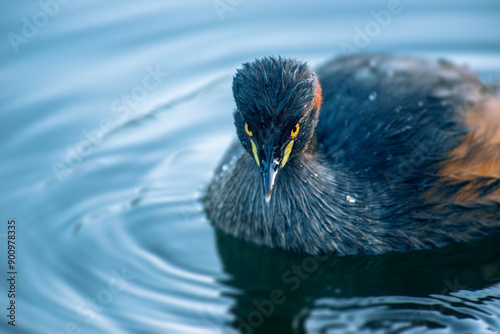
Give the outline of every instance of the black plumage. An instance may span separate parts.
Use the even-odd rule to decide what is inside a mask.
[[[298,252],[351,254],[360,253],[377,253],[444,246],[448,243],[475,238],[500,228],[500,205],[497,200],[499,178],[490,173],[472,180],[450,179],[439,173],[451,158],[450,152],[459,147],[470,130],[468,110],[482,108],[493,96],[470,71],[447,62],[381,55],[359,55],[353,57],[335,59],[317,70],[318,76],[305,64],[292,59],[266,58],[243,65],[234,77],[233,90],[236,106],[234,117],[238,139],[229,148],[208,187],[204,200],[207,215],[217,228],[251,242]],[[500,145],[483,140],[476,145],[489,146],[488,150],[500,155]],[[465,201],[458,195],[469,190],[477,194],[477,200]],[[293,136],[296,124],[300,125],[297,136]],[[274,174],[275,178],[268,180],[264,175]],[[289,157],[284,157],[292,141]]]

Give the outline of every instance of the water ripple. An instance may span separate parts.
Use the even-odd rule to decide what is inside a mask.
[[[500,319],[497,314],[491,314],[492,305],[480,303],[476,304],[468,303],[458,296],[460,292],[450,299],[444,296],[424,297],[413,297],[393,296],[341,299],[326,298],[318,300],[304,321],[309,333],[394,333],[419,333],[423,332],[440,333],[455,333],[459,332],[484,333],[494,333],[500,329]],[[499,305],[495,305],[494,310],[500,311]]]

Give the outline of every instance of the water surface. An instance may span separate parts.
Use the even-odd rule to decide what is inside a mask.
[[[451,60],[471,67],[488,85],[500,82],[500,3],[496,1],[403,1],[391,12],[390,2],[256,1],[206,1],[172,2],[93,1],[60,3],[48,1],[3,4],[0,74],[2,111],[0,157],[2,249],[6,246],[6,219],[17,219],[18,270],[17,327],[6,325],[3,295],[1,332],[52,333],[115,333],[126,332],[153,333],[302,333],[406,333],[499,332],[500,328],[500,241],[498,236],[441,250],[377,256],[312,258],[248,245],[215,231],[205,217],[200,199],[214,169],[233,137],[231,79],[240,63],[269,55],[296,57],[316,66],[344,52],[385,52]],[[0,268],[6,273],[6,262],[2,259]]]

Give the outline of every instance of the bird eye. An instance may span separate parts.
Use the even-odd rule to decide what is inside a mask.
[[[249,130],[248,125],[249,124],[245,123],[245,131],[248,136],[252,137],[253,135],[253,133]]]
[[[291,137],[294,138],[298,135],[300,128],[299,124],[297,123],[293,129],[292,129],[291,133]]]

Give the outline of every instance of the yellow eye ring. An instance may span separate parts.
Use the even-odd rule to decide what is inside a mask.
[[[294,138],[298,135],[300,128],[299,124],[297,123],[293,129],[292,128],[291,134],[291,138]]]
[[[248,125],[249,124],[245,123],[245,128],[244,126],[246,134],[251,137],[253,136],[253,133],[249,130]]]

